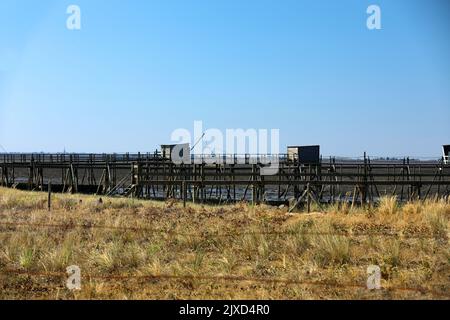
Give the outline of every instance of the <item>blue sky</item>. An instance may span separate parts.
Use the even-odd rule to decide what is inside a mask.
[[[440,156],[440,144],[450,143],[450,3],[445,0],[428,1],[410,0],[382,1],[347,0],[340,1],[192,0],[139,1],[99,0],[49,1],[1,0],[0,5],[0,145],[8,151],[40,151],[99,152],[152,151],[161,143],[170,142],[170,133],[177,128],[193,129],[193,120],[202,120],[205,128],[246,128],[280,129],[282,151],[286,145],[321,144],[323,155],[359,156],[365,151],[374,156]],[[71,31],[66,28],[66,9],[71,3],[81,7],[81,30]],[[366,29],[366,9],[372,3],[381,7],[382,30]]]

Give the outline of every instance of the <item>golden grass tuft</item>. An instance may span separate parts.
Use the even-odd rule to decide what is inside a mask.
[[[382,197],[379,204],[377,209],[377,213],[383,216],[389,216],[398,213],[399,208],[398,204],[397,199],[394,195],[389,197]]]

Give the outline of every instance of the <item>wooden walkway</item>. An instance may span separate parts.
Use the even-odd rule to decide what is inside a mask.
[[[157,153],[137,154],[0,154],[0,185],[4,186],[30,190],[47,190],[50,180],[52,185],[52,190],[58,192],[85,193],[114,196],[125,196],[148,199],[161,199],[176,198],[184,201],[224,203],[242,201],[274,203],[289,203],[296,205],[310,205],[313,201],[318,205],[340,201],[349,201],[353,203],[364,204],[377,201],[381,196],[396,196],[401,202],[417,199],[428,199],[432,197],[448,198],[450,190],[450,166],[438,160],[431,161],[397,160],[372,160],[365,156],[360,159],[345,159],[331,158],[323,159],[317,164],[301,164],[295,160],[289,160],[285,154],[270,158],[266,156],[237,155],[214,157],[200,156],[192,157],[189,163],[177,164]],[[268,161],[279,169],[274,174],[264,175],[269,165]]]

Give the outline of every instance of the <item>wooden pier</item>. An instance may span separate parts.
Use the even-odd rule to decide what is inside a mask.
[[[287,155],[278,155],[274,157],[246,155],[208,156],[196,155],[187,163],[178,164],[156,152],[139,154],[0,154],[0,185],[13,188],[46,191],[50,181],[54,192],[87,193],[100,195],[133,197],[145,199],[179,199],[183,201],[226,203],[241,201],[276,204],[287,203],[291,206],[330,203],[341,201],[348,201],[354,204],[364,204],[375,202],[383,196],[397,196],[398,200],[403,201],[434,198],[448,198],[450,191],[450,165],[441,160],[418,161],[406,158],[401,160],[372,160],[366,156],[359,159],[325,158],[316,164],[302,164]],[[264,175],[264,171],[270,164],[279,168],[275,174]]]

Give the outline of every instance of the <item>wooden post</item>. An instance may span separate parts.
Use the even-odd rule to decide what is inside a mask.
[[[257,191],[258,193],[255,176],[256,172],[256,166],[254,165],[252,165],[252,205],[256,205],[257,201]]]
[[[48,211],[51,211],[51,180],[49,180],[48,187]]]
[[[368,181],[368,164],[366,152],[364,152],[364,159],[363,178],[363,182],[361,190],[361,206],[364,207],[365,207],[367,201]]]
[[[310,213],[311,209],[311,199],[310,188],[310,184],[308,181],[307,186],[307,213]]]
[[[182,185],[183,201],[183,206],[185,209],[186,205],[187,191],[186,181],[184,180],[182,181]]]

